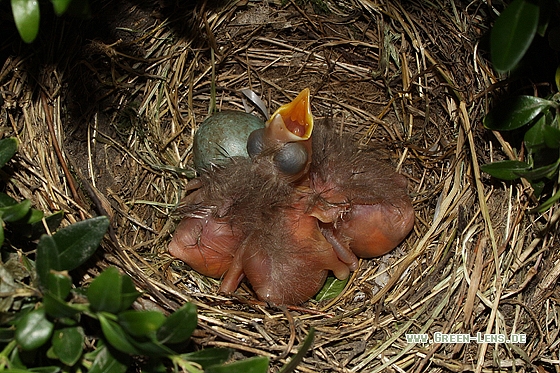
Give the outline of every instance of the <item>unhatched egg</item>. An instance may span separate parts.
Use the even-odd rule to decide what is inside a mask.
[[[231,111],[223,111],[214,114],[202,122],[195,135],[193,146],[193,155],[195,168],[199,172],[209,169],[211,165],[216,164],[218,165],[226,163],[233,157],[248,157],[247,148],[247,140],[252,131],[265,127],[264,121],[254,115],[243,112]]]

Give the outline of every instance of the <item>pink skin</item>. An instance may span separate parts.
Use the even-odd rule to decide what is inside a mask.
[[[240,232],[231,225],[227,219],[215,217],[217,210],[227,210],[227,203],[219,208],[215,206],[200,208],[188,213],[177,227],[168,248],[171,255],[180,259],[187,263],[198,272],[209,277],[220,278],[227,270],[231,264],[241,238]],[[200,206],[204,199],[202,194],[204,185],[200,179],[193,179],[187,186],[187,191],[194,190],[181,203],[180,210],[190,206]]]
[[[358,198],[347,202],[345,193],[339,190],[338,186],[329,187],[328,183],[324,184],[314,179],[313,186],[322,203],[316,203],[308,213],[323,222],[321,226],[323,234],[332,245],[340,259],[349,265],[352,270],[357,266],[357,257],[364,258],[371,258],[381,256],[395,248],[409,233],[413,227],[415,219],[413,207],[409,198],[396,198],[392,201],[380,199],[367,200]],[[399,175],[394,175],[391,182],[405,190],[406,185],[406,179]]]
[[[313,141],[320,140],[312,148],[311,131],[313,126],[309,103],[309,90],[304,90],[293,102],[280,108],[267,124],[263,140],[264,150],[252,159],[234,160],[229,166],[213,170],[188,184],[187,189],[191,192],[183,201],[179,211],[184,217],[179,225],[169,246],[170,253],[204,275],[223,279],[220,288],[221,293],[233,293],[246,276],[258,298],[275,304],[299,304],[314,296],[322,287],[330,270],[338,279],[346,279],[358,266],[358,257],[370,258],[382,255],[396,247],[408,234],[414,225],[414,213],[411,202],[406,192],[406,180],[372,155],[358,152],[350,142],[342,140],[324,130],[315,132]],[[281,175],[272,160],[273,156],[286,142],[300,141],[309,152],[307,165],[296,175]]]
[[[245,275],[260,299],[276,304],[299,304],[314,296],[322,287],[329,271],[333,272],[338,278],[343,279],[347,278],[349,274],[348,265],[340,261],[333,247],[324,237],[319,229],[315,218],[305,214],[296,205],[285,209],[279,216],[283,227],[273,232],[257,231],[250,233],[239,249],[230,268],[223,279],[220,289],[221,292],[228,293],[234,292]],[[266,242],[283,242],[283,246],[273,245],[268,246],[262,239],[262,235],[269,234],[273,236]]]
[[[228,222],[211,218],[208,213],[199,217],[186,218],[181,221],[176,230],[173,239],[169,245],[169,250],[170,254],[182,260],[190,265],[193,269],[202,274],[210,277],[219,278],[227,271],[233,261],[240,240],[239,236]]]

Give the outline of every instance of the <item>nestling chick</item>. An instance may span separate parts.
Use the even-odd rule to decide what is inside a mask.
[[[259,298],[277,304],[300,304],[319,292],[330,270],[339,279],[347,278],[350,271],[357,268],[358,257],[368,258],[381,255],[398,245],[412,229],[414,217],[411,201],[406,193],[406,180],[386,165],[376,160],[374,153],[358,152],[350,140],[336,136],[321,126],[313,132],[313,119],[310,111],[309,90],[305,89],[292,103],[283,106],[273,115],[264,128],[253,132],[248,141],[249,158],[233,157],[228,165],[214,167],[189,183],[188,189],[192,191],[183,201],[178,211],[184,218],[179,225],[169,246],[170,253],[189,264],[192,268],[205,275],[223,279],[220,291],[226,293],[234,292],[245,276]]]

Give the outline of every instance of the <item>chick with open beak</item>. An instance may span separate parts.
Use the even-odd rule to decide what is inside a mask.
[[[412,227],[414,216],[404,179],[366,153],[359,155],[351,143],[331,134],[322,127],[313,135],[313,119],[310,108],[309,90],[305,89],[290,103],[279,108],[266,123],[264,128],[253,131],[246,142],[249,158],[233,157],[227,165],[214,167],[189,183],[190,194],[183,201],[179,209],[184,218],[179,225],[169,246],[170,253],[205,275],[223,279],[219,291],[226,293],[235,291],[242,279],[246,277],[259,298],[275,304],[299,304],[314,296],[322,287],[329,272],[341,279],[347,278],[350,271],[357,269],[358,257],[371,257],[380,255],[396,246],[408,233]]]

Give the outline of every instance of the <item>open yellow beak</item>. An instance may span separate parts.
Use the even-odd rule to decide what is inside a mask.
[[[311,113],[310,96],[310,90],[306,87],[293,101],[280,107],[276,111],[266,123],[267,138],[273,138],[279,142],[292,142],[308,140],[311,136],[313,128],[313,118]]]

